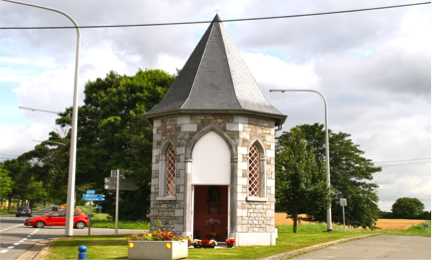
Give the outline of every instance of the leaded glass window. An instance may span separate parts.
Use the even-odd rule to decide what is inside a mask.
[[[167,158],[166,179],[166,196],[175,196],[175,183],[176,163],[176,156],[175,151],[173,146],[172,145],[168,148],[167,153]]]
[[[257,147],[254,143],[250,148],[249,155],[249,188],[248,186],[249,192],[249,196],[254,196],[258,197],[259,193],[260,179],[259,180],[260,173],[259,168],[260,170],[259,163],[259,152]]]

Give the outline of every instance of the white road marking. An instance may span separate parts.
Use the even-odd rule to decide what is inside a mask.
[[[24,238],[21,240],[27,240],[29,238]]]
[[[25,242],[23,241],[25,240],[21,240],[17,242],[22,243]]]
[[[6,248],[12,249],[16,246],[10,246]]]
[[[20,245],[20,243],[16,243],[12,244],[14,245],[17,246],[15,245]]]
[[[28,238],[32,237],[30,236],[32,235],[27,235]]]
[[[0,253],[5,253],[9,251],[10,250],[1,250]]]

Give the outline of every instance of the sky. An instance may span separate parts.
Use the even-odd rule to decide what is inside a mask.
[[[269,89],[312,89],[322,92],[328,103],[328,126],[334,132],[349,133],[353,141],[376,166],[382,166],[383,171],[374,174],[373,182],[378,183],[379,209],[389,212],[393,203],[400,197],[417,198],[424,203],[426,211],[431,209],[431,5],[427,4],[400,8],[317,16],[224,23],[266,98],[276,109],[289,116],[283,126],[283,132],[299,124],[324,123],[324,106],[322,98],[314,93],[270,93]],[[0,161],[16,157],[34,148],[38,143],[32,140],[47,140],[49,132],[58,128],[55,124],[56,114],[22,110],[19,106],[55,111],[63,111],[72,105],[76,43],[76,29],[22,30],[2,30],[0,34]],[[411,0],[356,1],[314,0],[291,1],[281,0],[239,0],[235,1],[163,0],[125,0],[119,1],[91,0],[60,1],[52,0],[28,0],[27,2],[60,10],[70,15],[81,26],[211,21],[217,12],[222,20],[329,12],[417,3]],[[81,44],[79,68],[79,101],[83,104],[85,82],[104,77],[111,70],[127,75],[133,75],[140,69],[162,69],[173,74],[183,66],[209,24],[188,24],[167,26],[81,29]],[[0,1],[0,27],[72,26],[71,21],[56,12]]]

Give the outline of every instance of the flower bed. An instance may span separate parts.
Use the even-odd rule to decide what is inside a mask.
[[[231,237],[230,238],[226,240],[227,246],[229,248],[233,248],[236,243],[235,239]]]
[[[188,241],[189,237],[181,235],[174,231],[163,231],[159,229],[152,231],[146,231],[141,234],[134,233],[125,237],[128,242],[128,259],[176,259],[188,257]]]
[[[214,248],[217,244],[217,242],[213,240],[206,239],[204,240],[194,240],[193,243],[194,248]]]

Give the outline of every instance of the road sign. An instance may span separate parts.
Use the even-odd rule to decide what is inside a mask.
[[[93,198],[83,197],[83,200],[92,201],[102,201],[106,199],[102,198]]]
[[[87,194],[95,194],[95,190],[87,190]]]
[[[117,170],[111,170],[111,177],[117,177]],[[120,178],[121,177],[125,176],[124,175],[124,172],[122,170],[118,170]]]
[[[102,206],[98,206],[98,209],[102,209]]]
[[[124,184],[120,183],[119,188],[119,190],[136,190],[140,188],[136,185],[132,184]],[[116,190],[116,184],[114,183],[106,183],[104,186],[105,189],[108,190]]]
[[[131,179],[119,178],[120,185],[121,184],[123,184],[128,185],[128,184],[132,185],[136,185],[135,181]],[[107,184],[111,183],[115,184],[117,181],[117,179],[115,178],[110,177],[106,177],[104,180],[105,183]]]
[[[347,199],[345,198],[341,198],[340,200],[340,204],[342,207],[347,206]]]
[[[91,195],[87,194],[83,194],[83,197],[92,198],[102,198],[106,196],[102,194],[89,194]]]

